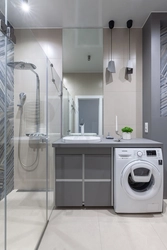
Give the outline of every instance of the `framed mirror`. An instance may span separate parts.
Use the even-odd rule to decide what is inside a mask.
[[[76,135],[83,133],[86,135],[93,135],[97,134],[99,135],[103,134],[103,62],[103,29],[91,29],[79,28],[77,29],[63,29],[63,99],[63,135],[71,134]],[[84,125],[84,131],[82,126],[82,125]]]

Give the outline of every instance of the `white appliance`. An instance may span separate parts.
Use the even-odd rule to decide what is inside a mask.
[[[163,194],[163,157],[161,148],[115,148],[114,157],[114,208],[115,212],[120,213],[143,213],[158,212],[162,212]]]

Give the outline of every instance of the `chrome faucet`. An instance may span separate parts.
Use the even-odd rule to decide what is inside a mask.
[[[81,133],[81,135],[84,135],[84,123],[80,123]]]

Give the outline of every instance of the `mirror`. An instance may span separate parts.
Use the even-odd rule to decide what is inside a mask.
[[[80,28],[76,29],[63,29],[63,99],[63,135],[72,134],[90,134],[94,135],[97,134],[101,135],[103,132],[103,123],[102,119],[103,115],[103,68],[103,29],[91,29]]]

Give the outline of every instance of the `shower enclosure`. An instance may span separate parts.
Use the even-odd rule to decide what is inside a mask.
[[[14,31],[16,38],[16,43],[12,43],[12,37],[9,37],[1,27],[0,36],[0,130],[0,232],[0,249],[7,250],[17,250],[15,249],[33,250],[38,249],[39,243],[54,205],[54,159],[53,155],[52,142],[59,138],[61,133],[61,81],[55,70],[54,64],[50,62],[43,50],[35,38],[33,32],[28,29],[19,29]],[[7,1],[0,2],[0,11],[4,13],[0,17],[4,18],[4,24],[8,27],[11,17],[8,13]],[[9,9],[13,8],[13,13],[17,10],[11,1]]]

